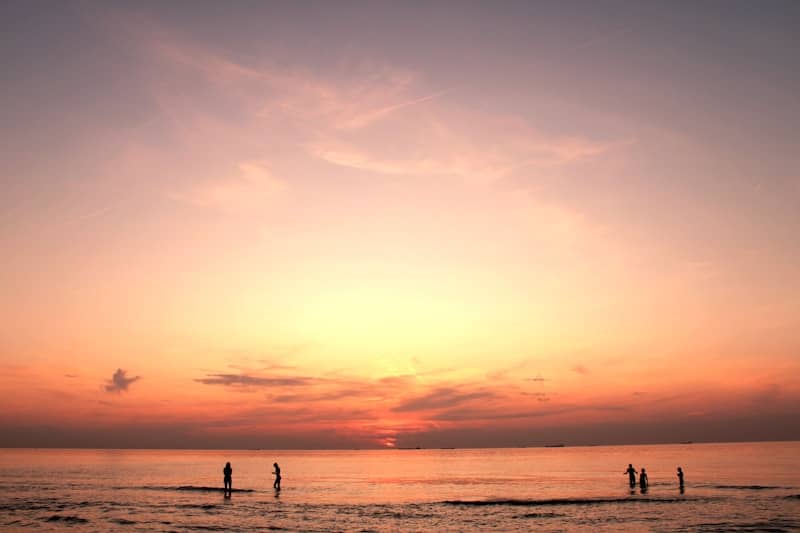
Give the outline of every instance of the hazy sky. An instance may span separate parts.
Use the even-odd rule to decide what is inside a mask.
[[[281,447],[466,446],[800,438],[800,75],[800,2],[613,2],[70,2],[4,1],[0,7],[0,162],[0,445],[49,446]]]

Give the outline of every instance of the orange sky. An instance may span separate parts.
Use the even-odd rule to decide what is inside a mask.
[[[797,169],[800,80],[796,66],[795,4],[752,13],[713,3],[699,7],[607,5],[605,11],[511,3],[499,13],[488,4],[465,4],[456,18],[445,5],[211,6],[155,5],[126,8],[97,4],[42,6],[9,3],[1,8],[14,23],[2,52],[8,82],[0,97],[4,140],[0,208],[0,446],[324,447],[521,445],[692,440],[800,438],[794,421],[800,404],[800,182]]]

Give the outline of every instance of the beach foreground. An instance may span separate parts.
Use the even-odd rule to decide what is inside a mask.
[[[766,443],[451,450],[288,451],[203,451],[7,449],[0,451],[0,527],[4,529],[72,529],[107,531],[275,530],[304,531],[356,530],[360,531],[531,530],[627,530],[691,531],[752,530],[788,531],[800,528],[800,442]],[[645,494],[629,488],[624,470],[628,463],[648,469],[651,487]],[[233,465],[233,493],[227,498],[222,493],[222,468],[227,460]],[[272,490],[271,465],[277,459],[283,470],[283,491]],[[677,465],[686,471],[686,491],[681,495],[675,473]]]

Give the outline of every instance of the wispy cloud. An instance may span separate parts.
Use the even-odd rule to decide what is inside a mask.
[[[323,76],[313,70],[297,66],[288,67],[275,63],[242,64],[207,46],[176,39],[167,32],[151,33],[142,35],[148,55],[155,56],[166,69],[154,84],[163,88],[163,77],[174,76],[174,70],[188,70],[206,83],[210,91],[226,102],[225,111],[235,105],[236,126],[222,126],[223,117],[196,118],[197,109],[207,106],[188,106],[177,98],[183,98],[184,92],[172,93],[161,106],[180,124],[189,125],[183,129],[193,136],[202,135],[198,127],[228,128],[241,137],[244,144],[252,144],[254,138],[302,147],[308,157],[339,166],[388,175],[452,176],[490,182],[529,165],[549,166],[562,165],[601,154],[613,148],[613,143],[597,141],[578,134],[567,135],[548,133],[521,119],[503,112],[477,111],[446,98],[454,89],[430,88],[417,72],[394,65],[364,62],[353,64]],[[199,192],[192,193],[198,205],[216,205],[222,202],[251,203],[249,189],[263,178],[251,179],[246,175],[223,184],[208,184]],[[272,191],[273,183],[267,180],[266,190]]]
[[[337,126],[341,129],[357,129],[365,127],[383,118],[396,111],[432,100],[448,94],[449,90],[441,90],[428,95],[388,105],[384,107],[353,115],[349,120],[344,121]]]
[[[482,390],[466,392],[462,392],[455,388],[443,387],[426,393],[420,396],[403,401],[392,409],[395,412],[401,412],[424,411],[435,409],[448,408],[463,404],[478,399],[496,398],[496,393]]]
[[[441,104],[415,109],[415,113],[408,115],[396,115],[370,127],[364,134],[345,136],[333,134],[319,135],[316,140],[308,145],[309,150],[315,157],[336,165],[389,175],[419,175],[454,176],[484,182],[490,182],[528,166],[555,166],[601,154],[611,148],[611,144],[595,142],[584,138],[547,135],[518,119],[464,109],[451,105]]]
[[[203,181],[193,186],[189,190],[176,194],[175,197],[196,206],[217,210],[229,213],[239,213],[268,208],[273,201],[285,188],[285,182],[276,178],[265,165],[253,162],[247,162],[238,164],[238,171],[232,176]]]
[[[140,376],[127,377],[127,370],[119,369],[119,367],[105,386],[105,391],[112,393],[120,393],[128,390],[131,384],[141,379]]]
[[[218,385],[234,387],[294,387],[307,385],[311,383],[313,379],[306,377],[270,377],[256,376],[245,374],[211,374],[204,377],[193,380],[206,385]]]
[[[490,409],[476,407],[451,409],[432,416],[435,420],[452,422],[459,421],[466,421],[517,420],[547,417],[575,413],[607,412],[612,413],[628,411],[629,407],[625,405],[571,405],[563,404],[545,408],[544,406],[526,410],[510,409],[506,406]]]

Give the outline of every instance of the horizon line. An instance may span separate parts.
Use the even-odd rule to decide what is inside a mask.
[[[178,447],[172,448],[124,447],[66,447],[44,446],[27,447],[5,446],[0,446],[0,450],[70,450],[145,451],[281,451],[285,452],[320,451],[384,451],[449,450],[519,449],[532,448],[566,448],[589,447],[661,446],[699,445],[720,444],[787,443],[795,442],[800,443],[800,439],[769,439],[767,440],[741,440],[707,441],[665,442],[641,443],[605,444],[570,444],[564,443],[533,445],[507,446],[436,447],[387,447],[339,448],[182,448]]]

